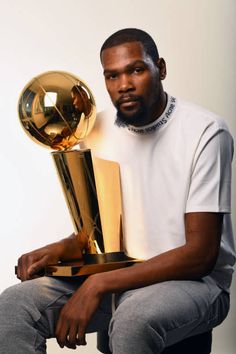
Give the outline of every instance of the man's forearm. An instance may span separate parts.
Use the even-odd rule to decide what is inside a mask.
[[[150,259],[140,264],[130,267],[96,275],[99,289],[102,293],[109,292],[117,292],[149,285],[154,283],[172,280],[176,280],[199,279],[205,276],[211,272],[214,266],[218,256],[220,245],[222,220],[222,215],[215,213],[202,213],[189,213],[185,215],[186,243],[182,246],[175,248]]]
[[[99,284],[98,287],[102,293],[113,292],[118,292],[150,285],[156,283],[170,280],[193,279],[199,279],[207,274],[211,270],[199,259],[198,261],[195,254],[185,250],[185,246],[172,250],[139,264],[129,267],[108,272],[96,274],[94,275],[96,283]]]

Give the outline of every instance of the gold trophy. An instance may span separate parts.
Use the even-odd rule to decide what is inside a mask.
[[[122,238],[122,216],[120,182],[119,165],[114,162],[95,158],[89,149],[72,150],[74,146],[84,140],[92,129],[96,118],[96,107],[94,98],[90,89],[80,78],[70,73],[59,71],[49,71],[35,77],[27,84],[20,95],[19,104],[19,115],[21,123],[25,131],[35,142],[53,150],[52,155],[74,225],[74,230],[78,238],[83,234],[87,239],[87,246],[82,259],[50,265],[45,268],[45,275],[54,276],[75,276],[86,275],[111,270],[128,266],[134,263],[138,260],[126,256],[123,251]]]

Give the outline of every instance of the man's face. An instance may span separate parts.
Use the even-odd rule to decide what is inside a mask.
[[[159,110],[159,99],[162,88],[159,72],[158,63],[154,63],[151,57],[145,53],[141,43],[137,42],[130,42],[103,50],[101,59],[104,70],[105,83],[109,94],[113,103],[117,110],[117,125],[127,125],[129,124],[139,126],[146,124],[152,121],[158,116]]]

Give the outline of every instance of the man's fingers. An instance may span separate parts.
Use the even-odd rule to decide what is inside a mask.
[[[28,270],[28,274],[30,277],[34,275],[41,275],[40,273],[44,271],[44,268],[46,264],[47,257],[46,256],[39,260],[40,261],[35,262],[29,266]]]
[[[17,278],[20,279],[21,279],[21,268],[20,259],[18,260],[17,271]]]
[[[79,325],[78,333],[77,338],[77,344],[80,345],[86,345],[87,343],[86,344],[85,333],[85,327],[83,325]]]
[[[22,257],[19,258],[18,262],[17,273],[17,277],[23,281],[27,280],[28,278],[28,274],[27,270],[28,266],[28,261],[27,257],[22,256]]]
[[[69,332],[67,336],[65,345],[69,348],[74,349],[76,349],[77,339],[77,333],[78,329],[77,322],[73,322],[75,323],[70,323],[70,325]]]
[[[26,260],[23,262],[18,262],[17,271],[17,278],[23,281],[35,278],[36,277],[44,275],[44,260],[43,262],[41,261],[30,264],[32,262],[30,262]]]
[[[55,333],[56,339],[60,347],[62,348],[66,345],[68,332],[69,330],[69,326],[66,320],[61,319],[61,315],[58,320]]]
[[[65,346],[72,349],[76,349],[76,345],[85,345],[87,344],[85,338],[85,327],[81,325],[81,327],[78,323],[78,321],[68,321],[64,318],[60,316],[57,325],[55,333],[56,338],[59,345],[62,349]]]

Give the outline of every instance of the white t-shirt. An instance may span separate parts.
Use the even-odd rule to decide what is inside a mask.
[[[86,146],[91,148],[93,154],[101,158],[118,162],[120,166],[123,209],[123,227],[125,251],[129,256],[145,260],[169,250],[185,244],[185,237],[184,214],[190,212],[219,212],[224,213],[224,218],[220,253],[214,270],[208,278],[224,289],[228,290],[231,281],[235,256],[230,214],[231,210],[230,202],[231,190],[231,163],[233,152],[233,140],[223,119],[208,111],[195,105],[168,96],[167,106],[161,117],[154,122],[144,127],[139,128],[135,127],[121,128],[114,125],[114,113],[104,112],[98,116],[94,129],[87,139]]]

